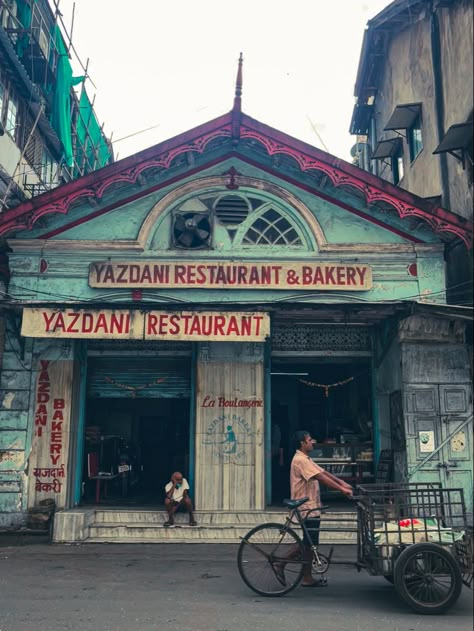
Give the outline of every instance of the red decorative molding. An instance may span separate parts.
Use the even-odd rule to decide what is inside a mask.
[[[5,212],[0,215],[0,236],[22,230],[31,230],[40,218],[51,213],[66,214],[73,203],[82,198],[101,199],[110,187],[120,182],[134,184],[144,172],[150,169],[168,170],[175,159],[183,154],[190,153],[202,154],[211,142],[217,139],[232,138],[235,142],[235,113],[239,114],[239,139],[253,140],[264,147],[269,156],[284,155],[294,159],[302,172],[319,171],[325,174],[335,187],[351,187],[361,192],[369,204],[385,203],[391,206],[401,218],[417,217],[428,223],[435,233],[447,233],[461,239],[469,249],[472,245],[472,223],[462,217],[440,207],[430,207],[420,198],[394,186],[346,162],[263,124],[238,111],[230,113],[144,151],[46,193]],[[125,202],[121,200],[105,208],[89,213],[88,217],[76,221],[82,223]],[[234,150],[221,158],[207,163],[206,167],[233,155],[240,157],[237,144]],[[140,193],[138,197],[157,189],[161,185],[156,185]],[[167,181],[178,180],[183,176],[178,176]],[[185,175],[190,175],[193,169],[188,169]]]
[[[120,182],[134,184],[143,172],[155,168],[167,170],[175,159],[181,155],[189,152],[202,154],[210,142],[219,138],[231,138],[231,120],[225,124],[202,134],[187,142],[182,142],[160,154],[149,156],[151,150],[147,150],[122,162],[127,165],[131,163],[129,167],[117,171],[116,163],[90,174],[22,204],[0,215],[0,236],[20,230],[31,230],[36,223],[42,216],[52,213],[66,214],[73,203],[82,198],[91,198],[98,199],[102,198],[108,188]],[[147,156],[147,158],[137,162],[136,156]],[[156,146],[161,147],[171,145],[168,141]],[[84,186],[83,180],[88,180],[89,186]]]
[[[241,138],[249,138],[262,144],[269,155],[283,154],[295,160],[303,172],[314,170],[322,171],[327,176],[335,187],[350,186],[364,193],[367,203],[385,202],[394,208],[402,219],[406,217],[415,216],[420,218],[429,223],[435,233],[447,232],[460,238],[469,249],[472,245],[472,223],[468,222],[461,217],[442,208],[427,210],[405,201],[395,194],[383,190],[381,183],[387,186],[391,185],[380,179],[378,187],[370,184],[362,178],[360,174],[354,176],[339,168],[333,166],[322,160],[306,154],[300,150],[271,138],[258,130],[245,126],[241,126]]]

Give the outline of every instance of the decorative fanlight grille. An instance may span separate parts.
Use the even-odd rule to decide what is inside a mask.
[[[371,343],[370,333],[366,327],[332,327],[294,326],[277,326],[272,329],[272,350],[291,351],[308,351],[317,350],[340,351],[368,351],[371,347]]]
[[[244,236],[242,243],[248,245],[271,245],[302,246],[301,238],[293,225],[275,209],[269,208],[257,219],[253,223]]]

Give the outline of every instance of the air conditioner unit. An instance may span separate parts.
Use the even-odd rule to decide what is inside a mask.
[[[45,32],[41,27],[39,30],[39,34],[38,43],[41,50],[46,60],[49,58],[49,34],[45,33]]]

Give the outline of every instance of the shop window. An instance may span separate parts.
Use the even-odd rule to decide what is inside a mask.
[[[254,221],[245,234],[242,240],[242,245],[258,245],[269,246],[273,245],[294,246],[301,246],[302,242],[301,238],[295,227],[272,206],[266,210]]]
[[[407,138],[409,147],[410,161],[413,161],[419,154],[423,148],[421,118],[419,114],[411,126],[407,131]]]

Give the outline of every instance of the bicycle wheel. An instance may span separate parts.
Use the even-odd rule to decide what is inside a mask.
[[[238,570],[243,580],[247,586],[259,595],[268,596],[281,596],[290,592],[298,585],[302,578],[304,566],[304,547],[301,540],[295,531],[280,524],[269,523],[260,525],[249,531],[242,540],[238,550]]]

